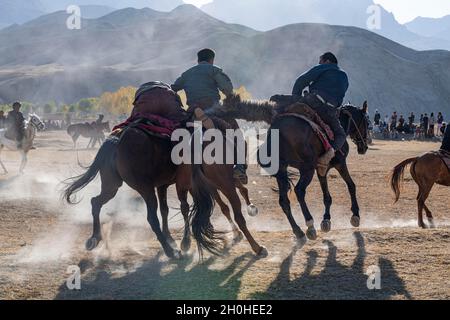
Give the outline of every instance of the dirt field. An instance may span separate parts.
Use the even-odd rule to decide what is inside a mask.
[[[327,234],[319,233],[317,241],[309,241],[302,247],[297,247],[286,219],[278,205],[278,196],[271,190],[276,184],[274,179],[259,176],[257,168],[251,168],[250,187],[253,202],[261,209],[258,217],[245,216],[256,239],[269,250],[269,257],[256,260],[245,240],[232,248],[224,258],[208,258],[200,264],[195,252],[181,261],[170,261],[160,253],[160,247],[147,223],[142,204],[133,200],[136,195],[126,187],[104,210],[102,216],[106,241],[93,252],[86,252],[83,245],[91,233],[90,198],[98,192],[98,180],[86,189],[79,205],[70,207],[61,202],[59,193],[64,179],[81,172],[76,159],[87,166],[96,153],[88,150],[72,151],[70,138],[64,133],[47,132],[39,134],[35,144],[38,149],[31,152],[25,175],[18,176],[19,155],[8,151],[2,153],[2,158],[11,174],[0,177],[0,299],[316,299],[450,299],[450,208],[448,188],[435,187],[428,205],[435,215],[436,229],[420,230],[417,226],[416,198],[417,189],[408,175],[401,201],[395,205],[387,181],[388,170],[405,158],[438,148],[439,144],[411,142],[375,142],[366,156],[359,156],[354,149],[349,161],[349,167],[357,185],[362,219],[361,229],[353,229],[350,225],[350,200],[345,185],[335,172],[331,172],[330,185],[334,202],[332,210],[333,230]],[[319,228],[323,210],[322,195],[316,179],[308,191],[308,202]],[[69,290],[66,285],[67,271],[72,264],[81,268],[81,290]],[[381,290],[367,289],[367,271],[373,265],[381,269]],[[171,222],[175,236],[179,241],[181,225],[177,202],[171,199],[172,215]],[[304,220],[293,194],[293,208],[298,222],[304,227]],[[223,231],[228,228],[220,213],[216,211],[214,223]]]

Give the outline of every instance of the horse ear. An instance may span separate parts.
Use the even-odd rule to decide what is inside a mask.
[[[363,108],[362,109],[364,113],[368,113],[369,109],[368,111],[368,103],[366,100],[363,105]]]

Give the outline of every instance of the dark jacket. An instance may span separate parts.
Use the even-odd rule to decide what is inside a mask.
[[[328,102],[336,106],[340,106],[342,103],[349,86],[348,75],[335,64],[323,64],[316,66],[307,72],[301,75],[296,81],[292,93],[295,95],[301,96],[304,89],[308,86],[311,93],[318,94]]]
[[[7,118],[6,123],[7,121],[8,130],[7,135],[11,138],[15,140],[21,140],[23,137],[25,125],[25,119],[23,115],[20,111],[16,111],[14,110],[9,112]]]
[[[230,79],[219,67],[205,62],[202,62],[197,65],[184,72],[175,82],[171,87],[176,92],[183,90],[185,90],[187,98],[187,102],[190,107],[202,101],[210,101],[211,105],[220,100],[219,90],[226,95],[230,95],[233,91],[233,85]]]

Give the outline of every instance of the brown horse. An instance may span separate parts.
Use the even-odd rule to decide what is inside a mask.
[[[423,220],[423,210],[425,210],[431,228],[435,227],[432,214],[431,212],[425,203],[435,183],[436,184],[446,186],[450,186],[450,172],[440,155],[435,152],[430,152],[418,157],[411,158],[404,161],[397,165],[393,170],[390,181],[391,187],[395,195],[395,202],[398,202],[401,192],[401,185],[404,175],[404,171],[410,164],[410,173],[419,188],[417,199],[418,207],[418,225],[422,228],[426,228],[426,225]]]
[[[101,144],[105,139],[104,132],[108,132],[111,130],[110,127],[109,122],[98,123],[94,122],[95,123],[83,123],[70,125],[67,129],[67,133],[71,136],[74,144],[74,148],[76,148],[76,144],[79,137],[81,136],[86,138],[90,138],[89,144],[88,144],[87,148],[94,148],[97,143]]]
[[[279,130],[279,146],[280,166],[276,176],[279,188],[279,204],[286,215],[297,238],[303,242],[305,234],[297,224],[292,214],[288,193],[290,189],[290,181],[288,173],[288,166],[298,169],[300,173],[300,179],[294,190],[301,207],[308,228],[306,236],[313,241],[317,237],[313,218],[305,201],[306,191],[312,180],[317,167],[319,157],[325,150],[320,140],[306,121],[294,116],[288,116],[276,117],[275,104],[268,102],[242,101],[237,97],[229,97],[224,104],[225,112],[228,116],[249,121],[262,121],[271,125],[271,130]],[[366,101],[361,109],[351,105],[346,105],[340,109],[340,123],[357,146],[358,154],[365,154],[368,149],[368,129],[369,125],[367,115],[368,107]],[[333,168],[337,170],[346,183],[351,197],[353,215],[350,223],[355,227],[360,226],[360,217],[355,184],[351,177],[347,166],[346,159],[349,153],[349,146],[347,142],[342,149],[331,162],[328,171]],[[323,232],[331,231],[331,216],[330,211],[332,199],[328,189],[327,176],[319,178],[324,197],[325,212],[321,226]],[[266,150],[271,150],[271,136],[269,131]],[[219,109],[211,112],[220,115],[224,112]]]
[[[101,192],[99,196],[92,198],[93,234],[86,244],[87,250],[94,250],[102,239],[100,220],[101,207],[114,198],[124,181],[142,196],[147,206],[147,219],[168,257],[175,258],[181,257],[181,253],[174,248],[168,225],[167,188],[176,182],[177,194],[181,204],[181,209],[185,222],[185,232],[181,247],[186,252],[190,246],[190,229],[191,223],[194,236],[197,242],[200,254],[205,249],[215,254],[220,254],[221,235],[215,231],[210,222],[213,204],[208,202],[210,198],[203,197],[204,191],[210,185],[204,181],[212,180],[231,202],[239,228],[243,231],[256,253],[260,254],[263,250],[253,239],[246,227],[242,213],[240,200],[236,192],[236,186],[233,177],[233,167],[221,165],[207,166],[207,174],[203,174],[201,166],[182,165],[177,167],[172,161],[171,157],[172,141],[149,135],[137,127],[125,129],[120,138],[114,137],[108,138],[101,147],[93,163],[83,175],[74,178],[64,191],[64,197],[69,204],[74,202],[73,195],[88,185],[100,172],[101,180]],[[212,201],[216,200],[233,228],[234,241],[238,241],[243,237],[232,220],[228,207],[222,200],[217,192],[215,192]],[[255,213],[256,209],[250,202],[247,189],[239,183],[237,186],[246,200],[250,212]],[[190,207],[187,200],[189,190],[194,198],[194,208],[190,217]],[[163,229],[161,229],[157,215],[158,204],[157,195],[159,200],[163,222]]]

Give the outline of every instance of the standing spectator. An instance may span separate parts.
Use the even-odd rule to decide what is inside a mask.
[[[380,125],[381,115],[378,110],[378,108],[375,113],[374,120],[374,124],[375,126],[379,126]]]
[[[425,137],[428,137],[429,120],[429,118],[427,112],[426,114],[425,112],[422,123],[423,124],[422,129],[425,135]]]
[[[6,118],[4,114],[4,111],[2,110],[0,110],[0,129],[2,129],[6,128]]]
[[[400,117],[398,121],[398,131],[401,132],[405,132],[405,120],[403,116],[404,115],[400,115]]]
[[[433,138],[435,134],[435,129],[436,119],[434,115],[434,113],[431,113],[429,120],[429,132],[428,134],[430,138]]]
[[[444,135],[441,133],[441,129],[442,127],[444,122],[444,118],[442,112],[440,112],[438,113],[437,122],[437,135],[439,136]]]
[[[412,130],[414,126],[415,118],[414,112],[411,112],[410,116],[408,118],[408,123],[411,130]]]
[[[390,128],[391,126],[391,131],[395,130],[395,129],[397,126],[397,121],[398,119],[397,112],[394,112],[391,117]]]

